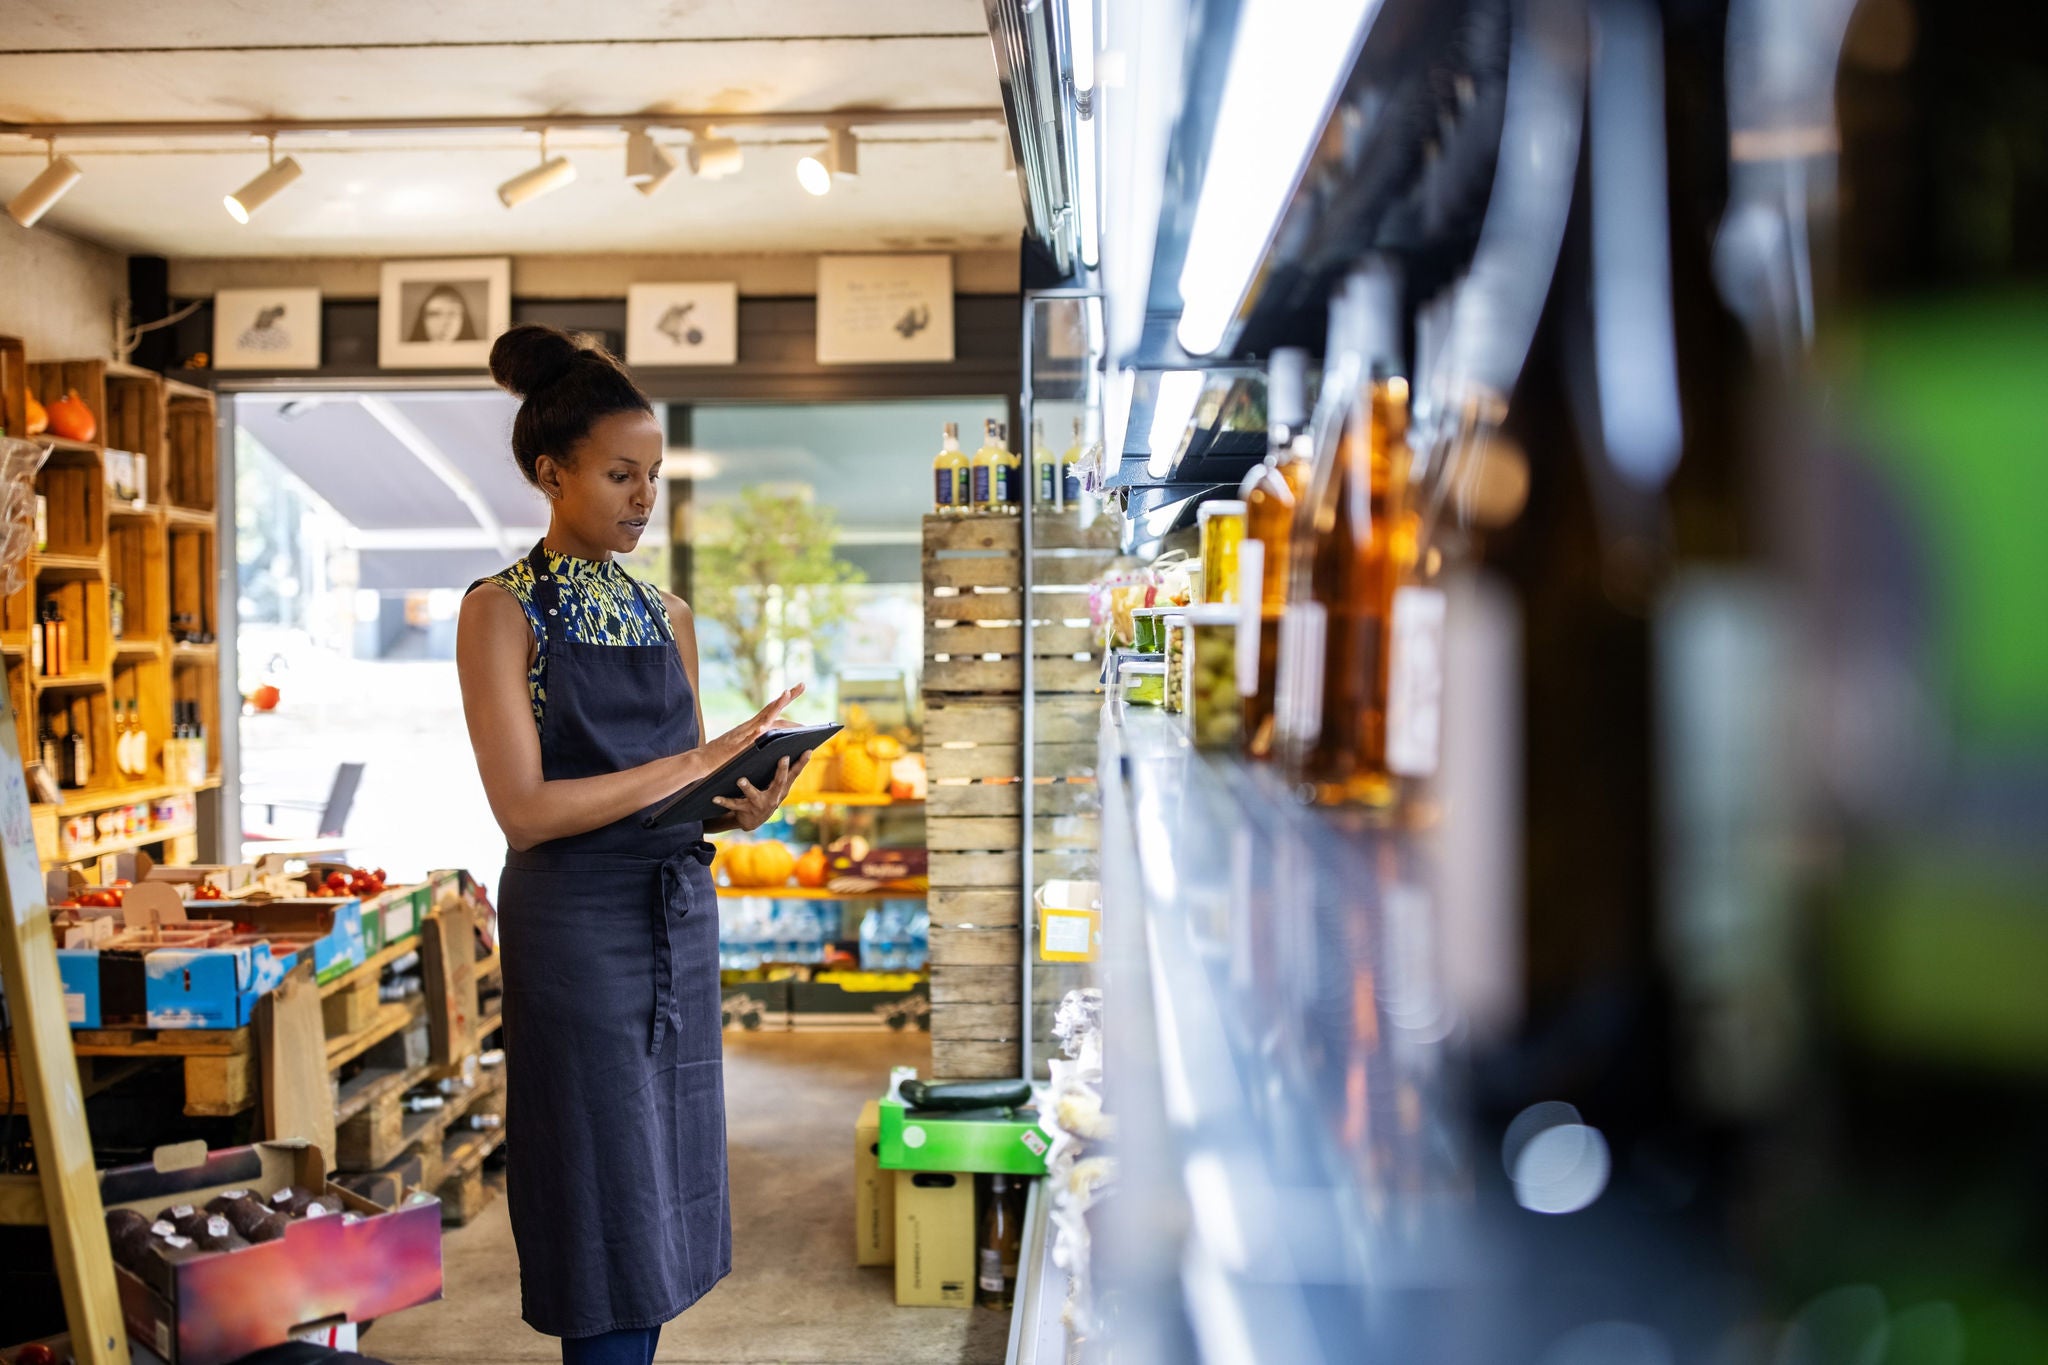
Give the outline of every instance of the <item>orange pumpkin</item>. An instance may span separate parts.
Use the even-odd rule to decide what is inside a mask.
[[[796,859],[784,843],[770,839],[754,844],[748,870],[753,885],[765,888],[785,886],[795,869]]]
[[[49,423],[48,413],[32,392],[26,395],[25,428],[26,435],[33,436],[40,434],[47,430]]]
[[[813,889],[823,888],[829,878],[828,860],[823,848],[814,845],[797,860],[795,867],[795,875],[800,886]]]
[[[91,442],[97,431],[96,417],[74,389],[48,405],[49,429],[58,436],[83,442]]]

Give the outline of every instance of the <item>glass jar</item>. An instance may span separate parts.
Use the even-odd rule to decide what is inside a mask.
[[[1166,685],[1166,666],[1162,663],[1128,663],[1120,670],[1119,683],[1125,707],[1140,706],[1162,707],[1165,703]]]
[[[1185,667],[1186,657],[1186,633],[1188,618],[1186,609],[1167,613],[1162,619],[1166,648],[1164,658],[1166,669],[1166,710],[1172,714],[1179,714],[1185,710],[1187,680]]]
[[[1239,550],[1246,533],[1247,504],[1240,500],[1218,500],[1205,503],[1198,510],[1200,554],[1202,563],[1203,603],[1228,604],[1239,601]]]
[[[1190,610],[1186,615],[1183,673],[1189,737],[1198,749],[1235,749],[1241,742],[1242,709],[1238,671],[1238,645],[1242,622],[1239,608],[1207,606]]]
[[[1163,653],[1165,648],[1164,639],[1164,619],[1168,613],[1168,609],[1155,607],[1132,610],[1133,636],[1136,649],[1142,653]]]

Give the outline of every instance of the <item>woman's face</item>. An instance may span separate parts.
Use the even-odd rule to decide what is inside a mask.
[[[654,509],[664,447],[663,430],[651,412],[618,412],[599,420],[572,452],[567,465],[542,455],[537,471],[543,490],[553,498],[555,521],[588,546],[626,555],[637,547]]]
[[[421,318],[426,340],[433,342],[454,342],[462,339],[466,311],[461,299],[450,295],[436,295],[428,299],[422,307]]]

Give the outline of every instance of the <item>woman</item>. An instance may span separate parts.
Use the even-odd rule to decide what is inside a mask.
[[[478,334],[466,300],[458,288],[450,283],[434,286],[421,303],[408,339],[411,343],[447,343],[478,340]]]
[[[616,360],[551,328],[524,324],[497,340],[489,362],[496,382],[524,400],[511,431],[515,461],[551,504],[548,532],[523,561],[471,588],[458,625],[458,662],[466,719],[487,797],[510,846],[500,889],[510,1125],[508,1200],[521,1267],[523,1318],[538,1330],[561,1337],[568,1365],[651,1362],[659,1329],[730,1271],[717,950],[718,913],[701,826],[643,829],[641,812],[741,754],[803,689],[792,687],[744,725],[702,744],[697,645],[688,607],[627,575],[613,557],[635,549],[653,509],[665,441],[649,403]],[[738,828],[758,828],[779,805],[808,756],[781,766],[767,791],[742,782],[740,796],[718,799]]]

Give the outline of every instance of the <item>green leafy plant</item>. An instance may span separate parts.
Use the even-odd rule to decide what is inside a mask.
[[[833,554],[837,534],[835,514],[787,491],[755,488],[742,491],[738,498],[707,517],[708,529],[696,546],[692,609],[696,615],[721,627],[723,652],[752,705],[761,706],[790,674],[793,654],[808,649],[819,672],[834,635],[853,613],[845,587],[865,580],[862,572]]]

